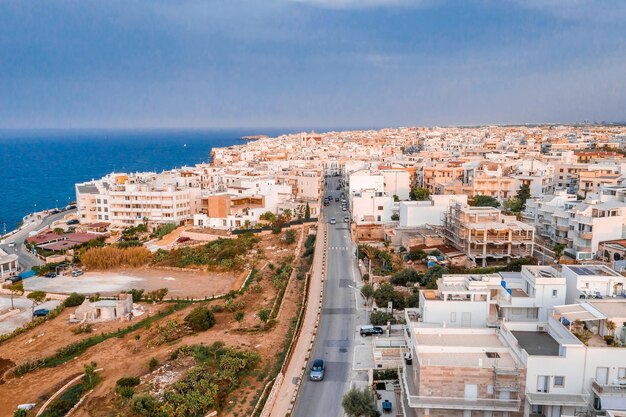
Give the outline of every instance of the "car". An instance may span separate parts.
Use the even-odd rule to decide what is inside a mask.
[[[73,271],[71,275],[73,276],[71,277],[77,277],[82,275],[85,273],[81,270],[76,270],[74,271]]]
[[[360,330],[360,334],[362,337],[367,336],[376,335],[380,335],[384,334],[384,330],[381,327],[369,325],[364,325],[366,326],[361,326]]]
[[[312,364],[309,375],[310,380],[313,381],[321,381],[324,379],[325,369],[325,365],[323,360],[321,359],[315,359]]]
[[[50,211],[51,216],[52,215],[60,213],[60,210],[56,209],[54,209]]]
[[[330,220],[330,224],[336,224],[336,220],[335,218],[331,218]]]
[[[54,272],[49,272],[44,275],[44,276],[48,278],[53,278],[57,277],[57,274]]]
[[[339,198],[337,196],[335,199],[335,202],[339,202]]]
[[[342,211],[347,211],[347,207],[345,206],[343,206],[342,209]]]
[[[75,225],[79,224],[79,220],[75,219],[71,219],[66,222],[67,225]]]
[[[16,242],[14,241],[10,241],[8,245],[10,247],[14,247],[16,246]]]
[[[345,215],[344,220],[345,223],[349,223],[349,218],[350,217],[346,216]]]
[[[50,312],[48,309],[42,308],[43,309],[38,309],[33,312],[33,317],[46,317],[49,313]]]
[[[190,240],[192,239],[186,236],[182,236],[177,239],[178,244],[179,243],[182,243]]]

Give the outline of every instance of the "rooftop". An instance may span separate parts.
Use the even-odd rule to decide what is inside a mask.
[[[530,356],[559,356],[559,344],[548,332],[526,331],[512,331],[513,336],[516,338],[521,348],[525,350]]]
[[[564,265],[564,268],[567,268],[579,276],[621,276],[620,274],[603,265]]]

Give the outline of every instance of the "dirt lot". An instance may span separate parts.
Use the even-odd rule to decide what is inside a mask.
[[[54,368],[44,368],[27,374],[20,378],[6,378],[0,381],[0,415],[10,415],[17,404],[35,402],[39,405],[67,381],[82,372],[83,365],[92,361],[104,368],[101,384],[90,394],[73,415],[79,417],[105,417],[116,414],[119,400],[114,393],[115,381],[124,376],[142,376],[149,372],[148,363],[153,356],[162,364],[167,362],[172,351],[183,344],[210,344],[216,341],[222,341],[228,345],[256,351],[262,359],[258,367],[258,375],[247,377],[232,395],[233,401],[218,415],[231,417],[248,415],[254,396],[260,392],[265,381],[263,377],[268,374],[282,348],[291,320],[295,315],[302,291],[302,281],[290,280],[286,291],[282,309],[274,326],[269,330],[254,330],[261,324],[256,314],[262,308],[272,308],[277,292],[269,278],[273,274],[268,262],[278,265],[281,260],[294,255],[296,244],[287,247],[274,235],[264,235],[256,265],[260,271],[254,284],[258,292],[249,291],[235,299],[241,303],[245,316],[241,323],[236,322],[234,313],[226,310],[216,313],[217,325],[208,331],[192,334],[175,341],[154,347],[148,345],[154,336],[155,326],[140,329],[122,338],[112,338],[91,348],[75,359]],[[73,335],[67,322],[71,308],[55,319],[0,345],[0,376],[15,364],[52,354],[59,348],[88,335]],[[96,334],[124,327],[127,323],[114,322],[96,325]],[[173,319],[182,321],[193,305],[160,320],[160,324]],[[153,315],[158,309],[168,308],[167,304],[147,306]],[[208,305],[225,304],[225,300],[214,300]]]
[[[201,298],[227,293],[240,274],[232,273],[206,272],[200,271],[182,271],[152,268],[142,268],[140,269],[123,269],[100,272],[87,272],[79,277],[61,276],[51,279],[43,277],[33,277],[24,281],[24,286],[27,291],[41,290],[51,293],[64,293],[68,294],[74,292],[85,294],[115,295],[124,290],[136,289],[144,289],[148,292],[162,288],[169,288],[168,298],[172,297],[188,298],[186,297]]]

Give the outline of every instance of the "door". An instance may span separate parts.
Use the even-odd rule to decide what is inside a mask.
[[[537,392],[540,392],[547,393],[549,384],[548,385],[549,378],[546,376],[540,376],[542,375],[538,376],[537,385]]]
[[[553,417],[561,417],[561,407],[557,405],[551,407],[551,412],[550,416]]]
[[[461,326],[464,327],[471,327],[471,312],[464,312],[462,313],[461,322]]]
[[[608,368],[606,367],[597,367],[596,372],[596,380],[598,384],[601,384],[606,385],[608,382]]]

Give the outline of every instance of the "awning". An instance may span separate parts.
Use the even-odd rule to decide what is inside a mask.
[[[573,304],[569,305],[555,306],[556,313],[565,318],[570,322],[581,321],[585,321],[602,320],[608,318],[592,306],[587,303],[583,303],[581,304]]]

